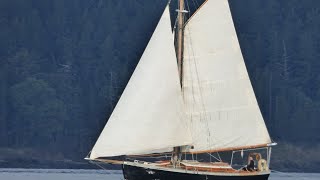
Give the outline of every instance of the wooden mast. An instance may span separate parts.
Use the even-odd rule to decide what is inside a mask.
[[[184,24],[184,14],[183,16],[184,10],[184,0],[179,0],[178,20],[178,35],[177,42],[178,46],[177,49],[177,53],[178,67],[180,79],[181,86],[182,86],[183,78],[183,36],[184,30],[183,32]]]
[[[184,10],[184,0],[179,0],[178,19],[178,29],[177,48],[177,59],[179,75],[180,79],[180,84],[182,88],[183,78],[183,38],[184,18],[184,14],[183,16]],[[181,152],[181,148],[179,147],[174,147],[173,151],[172,160],[171,160],[174,167],[176,167],[179,163],[179,159]]]

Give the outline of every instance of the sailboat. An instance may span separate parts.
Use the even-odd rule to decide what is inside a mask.
[[[90,161],[122,165],[124,178],[130,180],[175,180],[179,179],[190,180],[204,179],[209,180],[240,179],[261,180],[269,179],[270,171],[271,146],[277,145],[270,138],[256,99],[243,58],[231,15],[228,0],[206,0],[186,22],[183,14],[187,12],[184,0],[179,0],[177,27],[173,34],[172,30],[168,3],[150,40],[136,68],[100,136],[86,159]],[[234,157],[238,152],[246,163],[243,152],[249,152],[246,156],[253,166],[246,165],[236,168]],[[231,161],[222,160],[219,153],[230,152]],[[200,155],[210,155],[210,161],[199,160]]]

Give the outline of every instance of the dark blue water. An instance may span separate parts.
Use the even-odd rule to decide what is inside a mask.
[[[60,170],[36,169],[0,169],[0,180],[123,180],[122,172],[113,170],[71,170],[67,169],[63,170],[59,169]],[[320,174],[314,173],[272,173],[270,180],[320,180]]]

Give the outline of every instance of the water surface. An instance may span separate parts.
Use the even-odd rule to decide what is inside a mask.
[[[122,171],[114,170],[80,170],[58,169],[60,170],[52,169],[0,169],[0,180],[123,180]],[[270,180],[320,180],[320,174],[314,173],[272,173]]]

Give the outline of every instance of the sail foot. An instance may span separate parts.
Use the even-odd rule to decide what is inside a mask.
[[[195,151],[182,151],[184,152],[194,154],[212,153],[219,152],[234,151],[241,150],[252,149],[265,148],[269,147],[269,144],[260,144],[256,145],[245,146],[233,147],[227,148],[213,149],[209,150]]]

